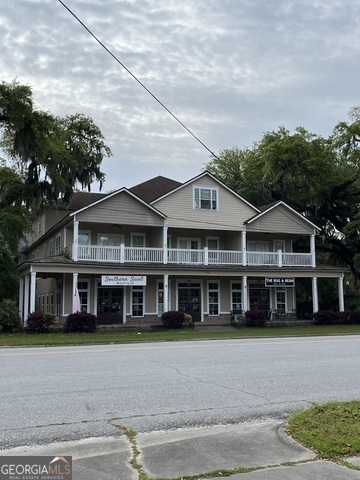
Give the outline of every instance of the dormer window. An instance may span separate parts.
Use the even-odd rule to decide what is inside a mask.
[[[205,210],[218,210],[218,189],[214,188],[194,187],[194,209]]]

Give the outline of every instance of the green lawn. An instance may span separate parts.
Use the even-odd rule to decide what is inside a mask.
[[[157,331],[148,331],[144,330],[136,331],[131,331],[123,329],[113,329],[99,330],[95,333],[91,334],[64,334],[60,332],[44,334],[27,334],[23,333],[15,334],[0,334],[0,346],[37,346],[93,344],[120,343],[145,342],[192,340],[202,339],[241,338],[272,337],[293,336],[320,335],[353,334],[360,334],[360,325],[335,325],[333,326],[309,326],[256,328],[240,327],[224,331],[200,331],[188,329],[179,330]]]
[[[360,401],[353,401],[349,402],[332,402],[321,405],[314,405],[309,409],[301,411],[292,415],[289,420],[287,431],[294,439],[316,452],[320,458],[326,458],[336,461],[344,460],[348,457],[360,455]]]

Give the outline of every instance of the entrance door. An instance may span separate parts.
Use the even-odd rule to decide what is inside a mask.
[[[179,284],[178,291],[178,310],[190,314],[192,317],[193,322],[201,322],[201,289],[199,284]]]
[[[123,311],[123,288],[98,288],[98,307],[97,316],[99,324],[118,324],[123,322],[122,309]]]

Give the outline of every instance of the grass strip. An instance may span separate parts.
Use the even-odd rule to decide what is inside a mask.
[[[360,334],[360,325],[333,325],[331,326],[295,326],[258,328],[242,327],[213,332],[212,331],[182,330],[152,331],[145,330],[133,331],[129,331],[125,329],[106,329],[89,334],[85,333],[79,334],[65,334],[61,332],[53,332],[45,334],[28,334],[24,333],[10,334],[0,334],[0,347],[3,346],[56,346],[117,343],[131,343],[165,341],[176,341],[187,340],[231,338],[235,339],[244,338],[249,338],[318,335]]]
[[[320,458],[324,458],[335,461],[343,460],[349,457],[360,455],[360,401],[351,401],[349,402],[331,402],[320,405],[317,404],[308,409],[296,413],[291,416],[288,422],[287,431],[295,440],[314,451],[318,454]]]

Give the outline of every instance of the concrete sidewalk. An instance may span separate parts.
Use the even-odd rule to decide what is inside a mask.
[[[137,448],[140,452],[136,459],[137,465],[151,478],[180,478],[184,476],[193,476],[201,480],[203,474],[211,472],[217,480],[222,479],[221,470],[229,471],[231,480],[309,480],[349,480],[360,479],[360,471],[343,467],[331,462],[316,460],[314,453],[302,447],[287,436],[283,431],[283,424],[277,421],[254,423],[243,423],[235,425],[205,427],[138,434],[135,438]],[[68,442],[36,447],[20,447],[9,450],[0,450],[0,455],[71,455],[73,459],[73,480],[139,480],[139,471],[133,468],[129,462],[133,457],[133,446],[125,434],[118,437],[88,439],[76,442]],[[353,465],[360,467],[360,459],[351,459]]]

